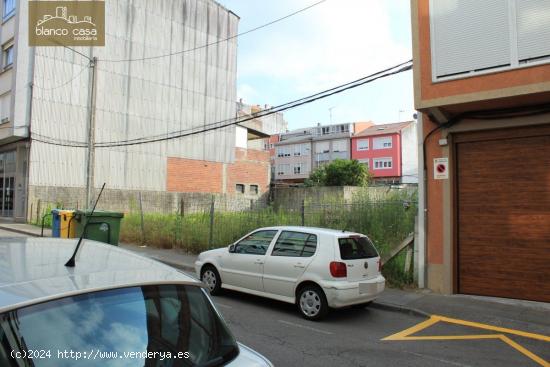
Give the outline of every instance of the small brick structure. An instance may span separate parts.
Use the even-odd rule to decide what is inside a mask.
[[[244,185],[244,197],[257,197],[268,191],[271,171],[270,166],[270,156],[268,151],[264,151],[249,149],[235,148],[235,162],[228,164],[198,160],[168,157],[167,168],[167,183],[166,188],[168,192],[194,192],[226,194],[238,194],[236,184]],[[257,186],[257,194],[250,187]]]

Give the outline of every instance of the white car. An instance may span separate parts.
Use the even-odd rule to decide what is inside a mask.
[[[318,228],[285,226],[261,228],[251,232],[228,247],[202,252],[195,263],[196,273],[213,295],[223,288],[244,292],[296,304],[304,317],[313,320],[318,320],[324,317],[330,308],[339,308],[356,305],[362,306],[371,302],[384,290],[385,280],[381,273],[380,256],[367,236],[357,233]]]
[[[36,238],[1,238],[0,244],[0,366],[240,366],[273,366],[266,358],[236,341],[210,299],[201,282],[171,267],[114,246],[88,240],[83,242],[74,268],[63,266],[75,249],[76,240]]]

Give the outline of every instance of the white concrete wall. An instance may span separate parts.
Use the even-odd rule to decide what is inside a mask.
[[[211,123],[235,117],[236,83],[236,39],[172,56],[131,62],[108,62],[112,60],[138,59],[192,49],[237,34],[238,17],[212,0],[118,0],[106,2],[106,47],[79,47],[74,49],[87,55],[98,57],[97,78],[96,143],[134,139],[146,136],[164,136],[173,131],[189,132],[198,130]],[[234,158],[235,131],[233,127],[162,142],[123,147],[96,148],[95,186],[99,187],[104,181],[110,189],[165,190],[166,180],[166,160],[168,156],[230,163]],[[32,133],[70,141],[86,142],[88,89],[90,77],[85,58],[69,50],[59,47],[36,47],[32,125]],[[30,185],[84,187],[86,179],[86,149],[43,144],[34,139],[30,159]]]
[[[407,127],[403,129],[401,133],[402,155],[402,183],[418,183],[418,151],[417,128],[417,123],[413,122]]]

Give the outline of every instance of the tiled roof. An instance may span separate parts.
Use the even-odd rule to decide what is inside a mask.
[[[375,125],[359,132],[352,137],[359,137],[372,136],[390,134],[399,132],[406,127],[413,123],[413,121],[405,121],[407,122],[402,122],[387,124],[383,124]]]

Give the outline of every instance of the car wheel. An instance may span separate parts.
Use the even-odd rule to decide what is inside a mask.
[[[207,266],[203,268],[201,275],[201,281],[205,284],[211,295],[215,295],[221,293],[221,280],[218,271],[212,266]]]
[[[297,304],[300,312],[304,318],[315,321],[320,320],[326,316],[329,310],[328,304],[324,292],[319,287],[315,286],[306,286],[299,290]]]

